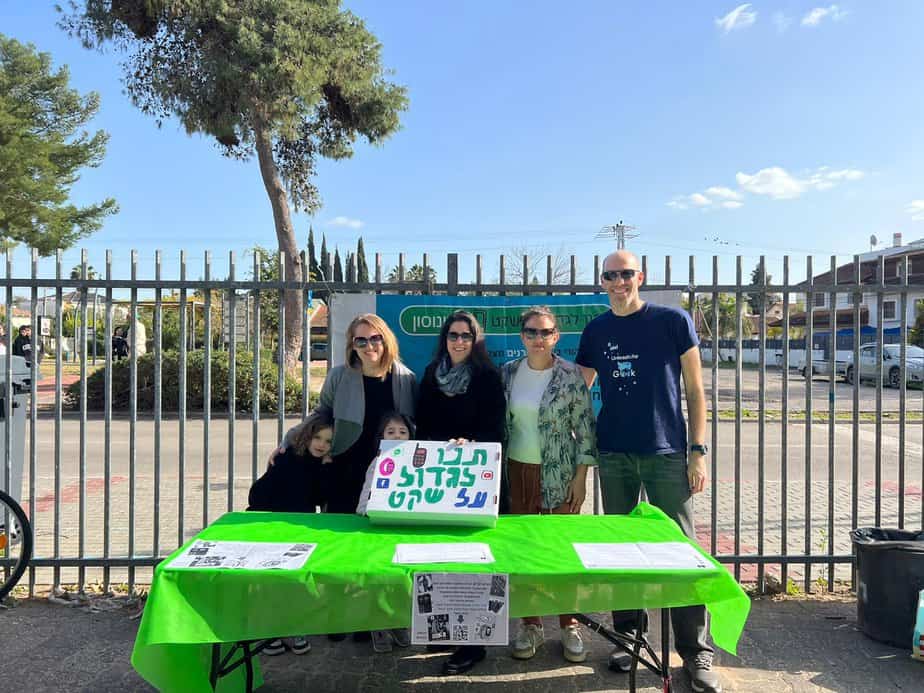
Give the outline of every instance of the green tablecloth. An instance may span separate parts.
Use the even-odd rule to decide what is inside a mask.
[[[423,569],[442,572],[508,573],[510,577],[510,617],[705,604],[711,616],[711,635],[716,645],[734,654],[751,602],[726,569],[710,558],[715,570],[681,571],[647,570],[585,570],[571,543],[576,542],[651,542],[686,541],[677,525],[657,508],[642,503],[628,516],[551,515],[503,516],[494,529],[388,527],[372,526],[366,518],[354,515],[245,513],[227,513],[194,538],[210,540],[318,543],[306,566],[298,571],[265,570],[169,569],[170,557],[157,567],[132,655],[132,665],[148,681],[161,690],[191,692],[208,690],[211,644],[298,634],[317,634],[403,627],[410,623],[413,572]],[[419,567],[391,563],[396,543],[447,542],[487,542],[497,562],[490,564],[444,564]],[[223,680],[219,690],[238,690],[244,685],[241,670]]]

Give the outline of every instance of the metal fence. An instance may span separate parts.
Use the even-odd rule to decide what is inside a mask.
[[[78,313],[86,325],[91,293],[103,295],[105,356],[101,402],[89,393],[87,330],[78,334],[79,376],[68,400],[61,353],[55,353],[53,375],[40,380],[38,365],[33,363],[28,412],[23,504],[35,526],[36,550],[27,585],[74,586],[126,584],[129,589],[149,581],[153,565],[224,511],[244,509],[247,490],[285,430],[307,412],[309,399],[303,396],[297,411],[261,412],[261,365],[261,296],[279,295],[277,324],[282,331],[287,318],[282,292],[345,292],[534,295],[599,293],[601,257],[592,257],[592,281],[581,280],[576,256],[571,257],[566,281],[554,281],[555,258],[547,257],[545,282],[531,276],[529,257],[515,258],[522,282],[506,282],[510,259],[499,258],[496,281],[485,281],[483,257],[475,255],[472,279],[463,280],[458,253],[446,256],[445,281],[411,281],[403,253],[389,283],[382,278],[382,258],[376,254],[371,282],[308,281],[307,267],[301,277],[261,281],[258,256],[250,280],[237,279],[234,254],[229,255],[228,276],[216,280],[208,253],[199,279],[189,279],[185,254],[179,253],[179,278],[163,278],[161,253],[154,257],[154,279],[138,279],[138,253],[132,252],[129,278],[115,278],[111,252],[107,252],[104,277],[89,279],[87,253],[83,252],[80,279],[64,277],[60,252],[54,278],[39,276],[37,255],[33,252],[29,276],[14,274],[12,254],[6,254],[5,331],[12,338],[14,294],[29,291],[33,334],[38,335],[39,292],[54,291],[54,344],[61,344],[63,291],[76,290]],[[713,258],[709,283],[700,282],[692,256],[680,277],[668,257],[656,265],[643,257],[643,270],[660,281],[646,283],[643,290],[677,292],[678,302],[691,310],[712,309],[702,328],[704,338],[729,337],[720,332],[720,298],[733,296],[735,357],[730,365],[714,357],[704,364],[704,379],[710,407],[710,485],[695,501],[700,542],[739,577],[764,587],[768,576],[808,591],[853,579],[849,529],[866,524],[917,527],[922,523],[924,396],[910,396],[903,376],[896,392],[884,392],[882,358],[875,367],[873,397],[856,376],[851,383],[795,377],[790,345],[782,349],[780,361],[768,363],[767,318],[758,320],[759,359],[753,368],[743,362],[743,310],[748,296],[780,295],[783,304],[782,334],[791,334],[790,309],[801,296],[811,312],[816,293],[830,296],[828,325],[836,325],[837,295],[853,296],[852,363],[859,363],[861,295],[875,295],[880,317],[884,296],[895,294],[901,303],[900,334],[906,334],[909,293],[921,290],[908,284],[907,259],[900,284],[887,284],[881,257],[874,283],[862,283],[858,256],[850,283],[815,283],[811,258],[807,258],[805,282],[790,282],[789,257],[783,259],[781,285],[743,283],[741,258],[736,258],[734,283],[719,283],[719,258]],[[254,307],[248,325],[250,412],[236,412],[236,397],[229,395],[223,411],[211,410],[212,389],[238,392],[238,321],[233,319],[218,332],[228,334],[226,382],[212,381],[217,356],[211,339],[203,338],[201,382],[187,381],[192,352],[188,320],[179,320],[176,353],[163,349],[165,313],[182,311],[194,300],[203,303],[203,336],[212,334],[214,292],[221,292],[232,317],[240,300]],[[140,304],[151,304],[153,326],[150,380],[139,381],[139,357],[133,348],[128,361],[128,393],[114,391],[114,376],[127,366],[112,361],[113,308],[124,301],[134,317]],[[318,390],[323,373],[312,373],[305,320],[300,375],[301,391]],[[4,478],[8,489],[11,475],[11,416],[5,417]],[[285,363],[277,342],[274,364],[278,398],[284,398]],[[187,397],[193,389],[201,393],[202,409],[188,410]],[[154,395],[150,413],[139,409],[139,395]],[[806,319],[804,341],[813,345],[814,319]],[[880,355],[885,341],[881,319],[875,334]],[[127,394],[127,413],[114,409],[113,402]],[[827,355],[830,374],[837,374],[834,348]],[[423,255],[421,277],[430,278],[430,259]],[[177,367],[165,384],[164,358]],[[905,340],[900,340],[901,365],[907,363]],[[6,359],[6,382],[12,378],[12,359]],[[165,412],[164,394],[178,405]],[[279,277],[286,277],[282,256],[278,256]],[[839,276],[832,257],[830,277]],[[760,277],[767,277],[762,257]]]

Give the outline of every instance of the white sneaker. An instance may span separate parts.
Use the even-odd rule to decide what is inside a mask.
[[[287,640],[287,645],[294,655],[301,655],[310,652],[311,648],[311,644],[307,637],[308,636],[295,636]]]
[[[576,663],[585,662],[587,655],[581,631],[577,624],[573,624],[561,629],[561,640],[563,648],[563,654],[565,659],[570,662]]]
[[[542,626],[531,623],[521,625],[514,642],[511,654],[513,658],[526,660],[535,656],[537,648],[543,644],[544,640],[544,632]]]

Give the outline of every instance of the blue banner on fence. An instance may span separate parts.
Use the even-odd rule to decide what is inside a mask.
[[[475,315],[484,329],[487,350],[498,366],[510,360],[524,356],[526,352],[520,337],[520,315],[529,306],[546,305],[555,313],[561,334],[556,350],[559,355],[570,361],[575,360],[582,330],[591,319],[610,309],[606,295],[512,296],[474,296],[378,295],[376,299],[376,313],[387,322],[397,336],[402,361],[421,378],[434,353],[440,329],[446,317],[456,310],[466,310]],[[599,409],[599,392],[593,392],[595,409]]]

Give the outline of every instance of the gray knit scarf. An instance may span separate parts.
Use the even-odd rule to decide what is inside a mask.
[[[467,392],[471,379],[472,371],[471,364],[467,361],[457,366],[453,367],[448,355],[438,363],[434,376],[437,384],[440,390],[444,395],[451,396],[463,394]]]

